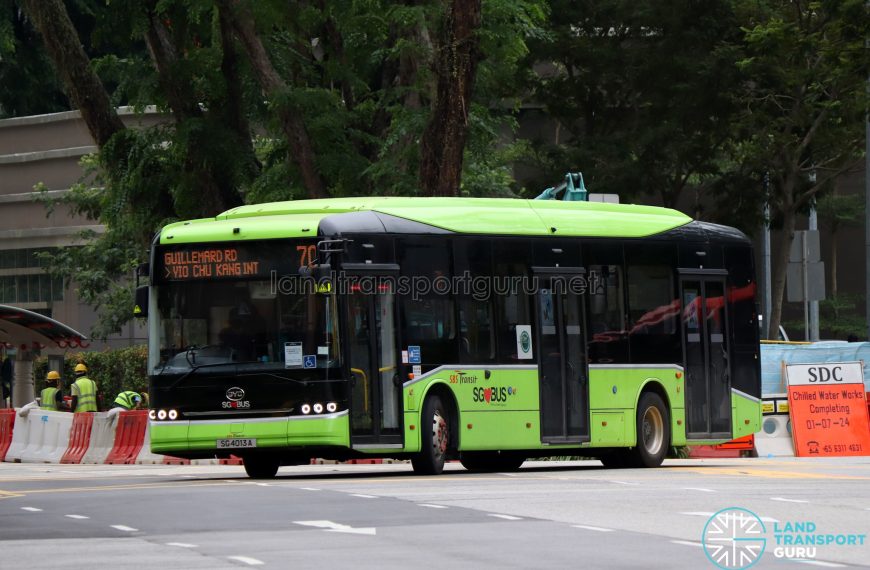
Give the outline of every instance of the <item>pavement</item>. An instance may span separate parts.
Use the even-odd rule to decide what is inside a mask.
[[[440,477],[415,476],[408,465],[320,465],[281,468],[275,480],[251,480],[239,466],[145,466],[0,464],[0,568],[159,568],[163,569],[264,567],[280,568],[405,568],[418,565],[469,568],[718,568],[739,568],[751,561],[754,568],[869,567],[870,554],[870,457],[826,458],[667,460],[662,468],[609,470],[596,461],[557,462],[529,461],[516,473],[471,474],[453,462]],[[819,536],[832,543],[796,551],[795,542]]]

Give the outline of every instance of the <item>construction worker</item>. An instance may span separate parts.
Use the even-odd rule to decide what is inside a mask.
[[[70,406],[74,412],[97,412],[97,404],[96,383],[87,377],[87,368],[84,363],[80,363],[75,366],[74,371],[76,378],[75,382],[71,385],[71,394],[72,400]]]
[[[63,399],[62,393],[59,387],[60,375],[57,371],[52,370],[48,372],[45,381],[47,386],[40,392],[40,407],[42,410],[57,411],[64,409],[66,407]]]
[[[114,407],[119,407],[127,410],[131,410],[140,408],[143,402],[142,396],[138,393],[134,391],[121,391],[114,401]]]

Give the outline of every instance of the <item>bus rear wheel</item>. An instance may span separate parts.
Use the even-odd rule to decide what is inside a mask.
[[[259,479],[275,478],[279,467],[279,461],[275,458],[264,456],[249,456],[244,458],[243,462],[246,473],[250,478]]]
[[[427,397],[423,406],[420,424],[421,444],[421,451],[412,458],[412,467],[417,474],[436,475],[442,473],[448,452],[450,437],[450,418],[447,409],[439,396],[433,394]]]
[[[657,467],[661,465],[667,453],[670,443],[670,420],[667,408],[660,395],[652,392],[646,392],[641,397],[637,409],[636,426],[637,440],[636,445],[630,453],[633,465],[637,467]]]
[[[468,471],[477,472],[488,472],[511,471],[518,470],[525,460],[525,457],[508,452],[484,451],[480,452],[463,452],[460,456],[460,462]]]

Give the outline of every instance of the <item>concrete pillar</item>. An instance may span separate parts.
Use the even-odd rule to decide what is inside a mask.
[[[17,352],[15,361],[12,393],[13,397],[12,405],[16,408],[23,406],[35,400],[33,374],[33,354],[28,350],[20,348]]]

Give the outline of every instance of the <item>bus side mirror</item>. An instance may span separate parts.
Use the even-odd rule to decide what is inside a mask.
[[[133,312],[133,316],[136,318],[147,318],[148,314],[149,290],[148,284],[136,287],[135,292],[135,298]]]

